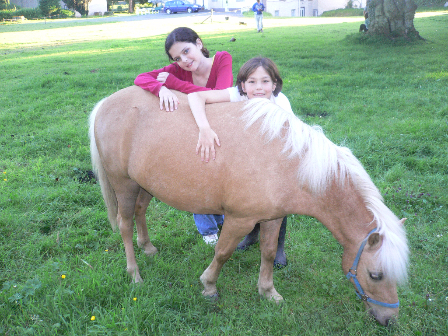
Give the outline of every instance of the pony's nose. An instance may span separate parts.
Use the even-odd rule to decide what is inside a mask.
[[[385,320],[385,326],[390,327],[392,327],[392,329],[397,322],[397,316],[393,315],[392,317]]]

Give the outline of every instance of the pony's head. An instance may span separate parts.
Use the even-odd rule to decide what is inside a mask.
[[[377,232],[377,228],[374,228],[361,243],[358,249],[344,249],[342,267],[347,277],[352,283],[356,290],[356,294],[364,303],[369,313],[382,325],[387,325],[398,316],[399,308],[399,303],[396,286],[397,282],[405,281],[406,273],[400,275],[395,271],[390,269],[391,263],[383,265],[380,259],[392,251],[386,251],[391,248],[386,242],[386,237]],[[389,258],[396,258],[396,267],[402,267],[406,270],[407,257],[389,255]],[[405,265],[398,265],[397,261],[402,261]],[[400,224],[402,225],[406,219],[401,219]]]

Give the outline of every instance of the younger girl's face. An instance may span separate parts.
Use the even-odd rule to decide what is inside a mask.
[[[248,99],[257,98],[265,98],[270,99],[272,94],[275,89],[276,85],[266,70],[260,65],[255,71],[251,73],[246,81],[241,83],[242,89],[247,95]]]
[[[202,53],[201,49],[203,45],[200,39],[198,39],[196,44],[188,42],[175,42],[169,50],[169,53],[174,61],[183,69],[187,71],[193,71],[197,70],[200,65],[205,57]]]

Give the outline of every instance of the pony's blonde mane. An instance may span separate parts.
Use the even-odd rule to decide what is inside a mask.
[[[324,135],[321,128],[317,126],[311,127],[303,122],[293,114],[284,110],[266,99],[250,99],[246,104],[242,118],[246,123],[246,129],[261,119],[261,133],[267,136],[268,141],[278,138],[283,139],[284,143],[283,153],[292,158],[297,156],[301,157],[300,163],[297,174],[300,185],[305,186],[314,194],[322,194],[332,182],[336,182],[343,186],[348,178],[361,195],[368,210],[372,213],[377,224],[378,231],[383,238],[383,243],[378,253],[378,258],[384,272],[392,279],[402,283],[407,278],[408,250],[406,235],[398,219],[388,207],[384,205],[382,196],[361,164],[348,148],[335,145]]]

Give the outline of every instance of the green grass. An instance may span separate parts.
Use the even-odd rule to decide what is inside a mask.
[[[203,244],[190,214],[172,209],[156,200],[151,203],[147,215],[151,239],[160,252],[154,259],[137,252],[137,259],[145,284],[131,285],[125,270],[126,262],[120,235],[110,228],[98,185],[88,180],[85,173],[90,167],[87,118],[95,103],[104,97],[131,84],[137,74],[167,64],[163,50],[164,35],[133,38],[134,31],[122,38],[97,37],[117,27],[113,24],[95,24],[88,26],[94,33],[72,43],[69,36],[79,28],[75,23],[69,35],[62,35],[59,43],[37,39],[30,47],[25,43],[15,44],[5,35],[0,51],[0,170],[0,335],[373,335],[448,335],[448,286],[447,177],[448,67],[446,55],[448,15],[415,19],[415,26],[426,41],[409,44],[363,44],[357,39],[359,22],[309,26],[266,27],[263,34],[229,25],[227,30],[214,30],[221,25],[191,25],[201,33],[209,51],[228,50],[234,58],[234,75],[248,58],[259,55],[270,57],[277,63],[284,80],[284,93],[289,97],[294,111],[308,123],[321,125],[329,138],[336,143],[348,146],[361,161],[384,196],[386,204],[400,217],[405,217],[411,253],[408,285],[399,288],[401,312],[398,324],[392,330],[382,327],[368,317],[340,268],[342,249],[328,231],[313,218],[290,215],[286,243],[289,266],[274,273],[276,287],[286,300],[281,306],[259,299],[256,288],[260,256],[258,248],[234,254],[224,267],[218,282],[220,301],[211,304],[202,298],[199,277],[213,257],[213,250]],[[60,31],[58,25],[48,30],[42,26],[41,33]]]
[[[349,8],[345,9],[338,9],[326,11],[322,13],[322,17],[340,17],[359,16],[363,16],[363,9],[361,8]]]

